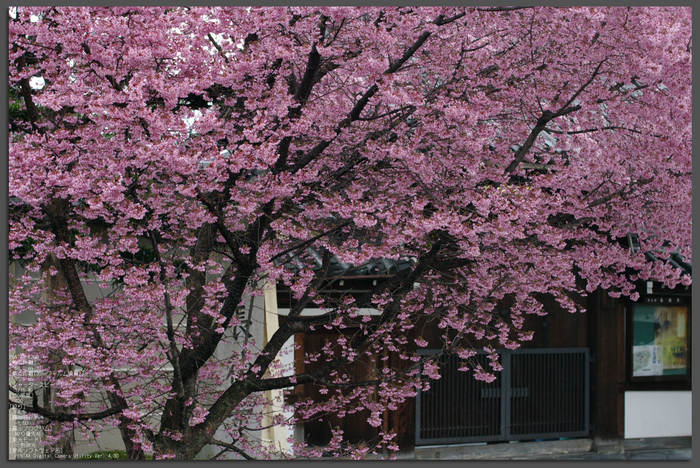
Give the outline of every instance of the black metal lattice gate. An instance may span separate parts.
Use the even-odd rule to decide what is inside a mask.
[[[416,445],[473,442],[543,439],[588,436],[589,430],[589,348],[498,350],[503,369],[492,383],[475,380],[472,373],[457,370],[466,363],[457,356],[446,356],[440,360],[441,378],[430,382],[430,389],[419,394],[416,399]],[[487,353],[481,352],[473,357],[468,367],[473,368],[477,362],[485,369],[489,369]]]

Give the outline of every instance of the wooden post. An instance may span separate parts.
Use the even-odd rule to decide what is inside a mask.
[[[621,304],[602,290],[597,290],[594,299],[589,302],[592,305],[588,319],[589,327],[589,336],[593,358],[591,369],[591,421],[593,425],[592,435],[596,440],[601,442],[617,440],[623,436],[619,415],[623,412],[621,395],[619,393],[619,384],[620,368],[623,357],[620,352],[620,342],[623,330],[620,326],[623,310]]]
[[[272,425],[272,418],[282,413],[282,408],[274,404],[274,401],[283,401],[283,394],[282,390],[271,390],[266,392],[269,402],[265,410],[263,422],[264,426],[270,426],[263,431],[263,440],[282,453],[288,453],[288,446],[285,428],[278,425]],[[264,288],[264,343],[266,344],[275,333],[279,326],[276,284],[267,282]],[[279,362],[279,355],[274,360]]]

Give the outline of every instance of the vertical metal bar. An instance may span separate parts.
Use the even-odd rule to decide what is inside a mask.
[[[522,428],[521,433],[525,434],[530,432],[530,426],[532,409],[532,405],[534,401],[535,395],[533,391],[532,381],[531,377],[532,373],[532,362],[533,354],[529,353],[523,356],[524,361],[521,367],[521,374],[523,375],[522,382],[523,386],[527,387],[530,393],[527,405],[523,405],[522,414]]]
[[[535,407],[537,403],[538,393],[533,377],[534,375],[533,370],[536,364],[536,356],[531,353],[528,357],[528,367],[526,372],[528,385],[531,390],[531,397],[530,404],[528,405],[526,418],[527,422],[526,426],[525,433],[529,434],[533,432],[533,427]]]
[[[447,419],[449,424],[446,433],[446,437],[454,437],[454,412],[456,395],[454,395],[455,391],[454,386],[455,385],[453,363],[453,359],[450,355],[447,360],[447,367],[449,370],[449,381],[446,381],[446,391],[449,396],[449,400],[450,404],[449,408],[453,411],[447,411]]]
[[[534,356],[532,353],[528,353],[525,357],[524,355],[525,360],[522,371],[523,377],[523,384],[529,388],[530,396],[528,403],[523,410],[523,428],[522,433],[526,434],[531,432],[531,428],[533,405],[536,397],[536,393],[533,386],[532,379],[533,360]]]
[[[514,373],[517,372],[518,378],[518,386],[522,388],[527,385],[526,379],[524,379],[524,366],[526,366],[527,355],[521,351],[517,353],[517,361],[513,361],[512,367]],[[522,400],[519,404],[517,415],[518,425],[518,434],[522,434],[525,427],[526,417],[524,413],[524,408],[528,405],[524,404],[527,400]]]
[[[416,396],[415,401],[416,408],[415,413],[415,445],[419,445],[422,434],[422,426],[423,422],[421,416],[421,410],[422,396],[423,392],[421,389]]]
[[[450,379],[447,386],[447,390],[450,395],[450,399],[451,403],[450,407],[451,411],[448,411],[448,415],[450,424],[448,431],[448,437],[455,437],[455,414],[457,395],[455,395],[456,391],[455,385],[457,384],[454,365],[454,359],[451,355],[448,358],[448,364]]]
[[[469,380],[465,382],[465,386],[467,393],[466,401],[466,405],[470,410],[465,416],[466,427],[465,432],[465,436],[470,437],[474,436],[474,415],[477,410],[478,406],[475,405],[475,400],[474,396],[477,390],[472,383],[473,378],[471,377],[471,373],[467,373],[466,376]]]
[[[498,418],[498,412],[494,405],[494,399],[490,397],[490,392],[492,391],[483,381],[479,381],[479,389],[480,393],[489,396],[485,401],[484,409],[479,413],[479,426],[487,430],[481,432],[489,436],[494,435],[493,427],[498,428],[498,424],[494,424],[494,418]],[[483,354],[477,355],[478,358],[477,363],[483,367]]]
[[[430,433],[431,438],[437,437],[435,421],[437,417],[437,412],[438,408],[436,408],[435,401],[437,399],[441,396],[440,389],[438,382],[431,380],[431,390],[429,403],[430,411],[429,427]]]
[[[424,400],[424,407],[423,412],[424,416],[425,438],[427,439],[432,437],[431,424],[433,409],[431,404],[432,396],[436,390],[432,384],[432,381],[428,380],[428,384],[430,385],[431,389],[429,390],[430,394],[426,394]]]
[[[445,360],[445,370],[447,375],[445,379],[441,379],[443,384],[442,390],[446,403],[447,401],[447,408],[454,408],[454,392],[449,392],[451,377],[449,371],[453,369],[450,363],[451,358],[448,356]],[[442,422],[444,426],[443,429],[443,437],[450,437],[452,434],[452,411],[446,411],[443,416]]]
[[[561,371],[562,373],[561,358],[561,353],[555,353],[548,356],[549,361],[553,363],[550,366],[556,371],[552,374],[549,389],[550,400],[554,402],[547,418],[550,421],[546,430],[547,432],[556,431],[559,426],[558,421],[561,411],[561,401],[560,397],[557,393],[561,394],[563,392],[556,392],[555,389],[559,387],[562,378]]]
[[[576,403],[576,423],[572,430],[577,431],[583,430],[582,424],[583,418],[582,410],[583,408],[583,399],[582,401],[583,394],[583,390],[581,387],[583,380],[583,355],[581,351],[577,355],[576,391],[577,398]]]
[[[556,364],[556,355],[544,355],[544,368],[549,365],[549,369],[553,369],[553,372],[547,373],[547,387],[546,389],[547,397],[546,401],[550,402],[549,408],[546,408],[543,416],[542,432],[547,432],[555,425],[554,416],[558,403],[551,391],[554,384],[556,374],[559,370]]]
[[[527,405],[523,405],[522,414],[522,427],[521,434],[526,434],[530,432],[532,408],[536,394],[533,390],[532,380],[533,354],[529,353],[523,356],[524,360],[521,370],[523,376],[522,385],[529,389],[529,397]]]
[[[571,383],[568,388],[571,388],[571,415],[567,419],[568,424],[567,425],[566,430],[570,432],[574,431],[576,427],[576,421],[578,421],[578,369],[579,363],[577,354],[572,353],[570,359],[571,363],[572,373],[570,377]]]
[[[540,410],[540,401],[542,397],[542,380],[543,376],[533,372],[531,375],[532,383],[537,389],[537,394],[534,400],[532,415],[531,414],[532,424],[530,433],[534,433],[537,432],[537,425],[538,417]],[[533,355],[533,369],[541,369],[541,362],[542,358],[541,355]]]
[[[545,416],[547,422],[543,432],[548,432],[552,430],[556,427],[556,414],[558,410],[559,402],[551,389],[555,386],[557,375],[560,370],[556,353],[546,356],[547,363],[554,372],[549,373],[549,379],[547,392],[548,392],[549,399],[553,404],[550,405],[549,414]]]
[[[510,440],[510,429],[509,425],[510,421],[510,412],[512,391],[511,390],[511,362],[510,355],[506,350],[501,356],[502,365],[504,369],[503,374],[503,380],[501,384],[501,412],[500,425],[502,429],[502,435],[506,440]]]
[[[578,374],[579,362],[577,354],[572,353],[571,356],[572,368],[574,373],[571,376],[571,382],[570,386],[572,394],[572,401],[570,422],[568,425],[567,430],[572,432],[575,430],[576,422],[578,419],[578,401],[579,397],[578,390]]]
[[[571,375],[571,383],[570,385],[572,398],[571,399],[571,408],[572,410],[571,415],[568,419],[567,430],[571,432],[575,431],[575,423],[578,419],[578,368],[579,364],[577,355],[572,353],[570,358],[572,365],[572,372],[576,372]]]
[[[452,437],[459,437],[459,418],[457,412],[459,408],[459,376],[459,372],[455,363],[455,357],[450,355],[450,374],[452,377],[451,385],[452,389],[452,393],[456,393],[452,399],[454,401],[450,415],[452,418]]]
[[[479,428],[487,424],[484,418],[484,414],[489,410],[482,409],[486,406],[486,402],[481,397],[482,393],[482,389],[476,380],[472,378],[471,383],[473,387],[472,402],[474,406],[475,410],[474,416],[470,420],[473,426],[471,431],[471,435],[480,435],[480,431]]]
[[[563,395],[565,399],[563,409],[564,418],[562,418],[561,431],[565,433],[571,431],[571,422],[573,421],[576,408],[575,403],[576,399],[575,378],[576,362],[574,358],[576,356],[571,352],[563,354],[564,362],[564,367],[566,370],[566,379],[563,384],[564,388]]]
[[[553,395],[551,390],[554,385],[556,377],[556,373],[560,371],[555,354],[550,355],[545,355],[545,367],[549,364],[549,368],[555,370],[547,374],[548,376],[547,389],[548,401],[550,401],[550,408],[548,408],[550,414],[545,414],[544,418],[543,431],[541,432],[548,432],[553,429],[556,423],[555,419],[557,407],[559,403]]]
[[[573,396],[572,401],[570,422],[567,427],[568,431],[572,432],[577,429],[579,406],[579,392],[578,388],[580,360],[578,358],[578,354],[571,353],[572,368],[574,373],[571,376],[571,386]]]
[[[466,390],[465,373],[458,370],[460,364],[455,357],[456,364],[455,367],[455,373],[458,378],[458,390],[459,394],[458,401],[458,407],[454,409],[457,416],[457,433],[458,437],[464,437],[465,418],[462,412],[464,408],[465,398],[466,394]]]
[[[460,394],[459,389],[460,387],[459,382],[460,378],[459,373],[455,364],[455,358],[450,356],[450,367],[453,380],[452,386],[452,390],[455,395],[453,399],[454,401],[454,406],[452,406],[452,411],[449,412],[452,417],[452,437],[459,437],[459,415],[456,413],[459,409],[459,402]]]
[[[519,369],[520,375],[520,385],[530,389],[528,394],[527,405],[523,404],[520,409],[520,433],[523,434],[527,433],[528,415],[527,407],[531,406],[532,402],[532,390],[527,374],[529,372],[530,364],[529,365],[530,355],[523,354],[521,357],[521,361]]]
[[[479,417],[479,426],[489,429],[484,432],[491,436],[492,430],[490,429],[493,425],[492,421],[494,416],[493,401],[488,398],[484,402],[484,410],[480,412]],[[478,385],[480,393],[487,395],[489,391],[483,381],[479,381]],[[478,364],[481,365],[482,363],[482,356],[478,354]]]
[[[466,435],[470,437],[474,436],[474,432],[475,420],[474,416],[477,412],[479,407],[477,402],[479,401],[475,397],[478,393],[478,388],[472,383],[473,379],[470,372],[468,375],[469,381],[467,385],[468,391],[468,408],[470,408],[470,411],[467,415],[467,427]]]
[[[571,432],[576,431],[579,419],[578,415],[579,411],[579,370],[580,362],[576,353],[572,353],[570,358],[572,365],[572,369],[570,377],[570,386],[572,395],[571,402],[570,417],[568,418],[566,431]]]
[[[512,439],[514,434],[517,434],[518,424],[518,418],[517,414],[519,410],[519,396],[516,390],[519,386],[519,377],[517,369],[519,358],[516,352],[513,351],[509,353],[509,362],[508,371],[510,379],[510,384],[512,395],[508,418],[509,431]]]
[[[589,421],[590,413],[590,373],[590,354],[589,348],[586,348],[585,353],[585,385],[584,383],[585,392],[584,390],[585,404],[584,418],[585,424],[585,431],[588,432],[590,431],[590,419]]]
[[[451,426],[451,431],[452,437],[458,437],[458,416],[457,412],[459,407],[459,400],[460,396],[459,391],[459,372],[455,363],[455,357],[450,356],[450,358],[451,384],[452,393],[456,394],[452,397],[453,403],[450,413],[452,423]]]
[[[461,395],[459,412],[460,416],[460,436],[464,437],[468,434],[466,430],[468,426],[468,414],[467,412],[469,407],[467,403],[467,398],[469,393],[468,382],[468,374],[464,372],[460,373],[461,390],[460,395]]]
[[[484,410],[487,406],[488,399],[485,400],[481,398],[482,394],[482,387],[479,382],[478,382],[472,378],[473,386],[474,387],[473,402],[480,406],[475,406],[475,408],[480,408],[476,414],[476,418],[472,419],[474,427],[471,434],[476,435],[480,433],[479,428],[489,424],[484,416],[490,411],[488,409]],[[474,357],[475,361],[478,357]]]
[[[475,396],[476,401],[481,402],[477,416],[477,417],[474,421],[476,427],[474,429],[474,434],[484,434],[489,435],[490,431],[488,430],[490,423],[489,416],[492,412],[490,399],[486,398],[479,398],[482,396],[486,396],[487,394],[481,381],[474,380]],[[480,358],[478,354],[477,356],[474,356],[474,363],[480,363]],[[488,429],[485,432],[483,429],[484,428]]]
[[[566,370],[564,385],[564,391],[561,392],[564,398],[563,415],[560,432],[571,432],[571,423],[575,410],[575,401],[576,395],[574,385],[575,381],[574,374],[576,368],[576,364],[573,353],[565,353],[563,356],[564,367]]]
[[[552,355],[551,359],[556,362],[557,374],[553,377],[553,381],[550,390],[550,394],[556,402],[556,410],[551,417],[551,431],[560,431],[562,415],[563,415],[563,403],[564,391],[554,391],[562,389],[562,384],[565,380],[566,375],[561,373],[566,371],[564,368],[563,353],[557,353]]]
[[[439,401],[446,401],[449,406],[449,402],[446,397],[448,396],[445,391],[445,380],[441,379],[435,382],[439,385],[439,393],[433,401],[433,404],[437,409]],[[436,413],[436,417],[433,423],[436,430],[436,435],[439,437],[443,437],[446,435],[444,429],[440,429],[441,423],[445,423],[444,414],[444,408],[442,408],[441,418],[437,418],[437,411]],[[442,368],[443,372],[445,371],[445,367]],[[442,421],[439,420],[442,419]]]
[[[577,365],[574,353],[568,353],[564,355],[567,364],[565,367],[567,370],[564,397],[566,398],[564,407],[565,411],[564,413],[565,417],[562,421],[562,432],[571,432],[572,428],[572,423],[575,419],[576,406],[575,402],[576,402],[575,373]]]
[[[580,423],[582,420],[581,416],[582,402],[581,381],[582,383],[582,364],[581,355],[580,350],[576,357],[576,378],[575,383],[576,397],[576,401],[575,424],[572,428],[573,431],[581,431]]]
[[[548,389],[549,401],[553,402],[549,409],[550,414],[546,416],[547,423],[544,432],[549,432],[557,429],[557,414],[560,408],[560,403],[556,395],[552,390],[556,384],[557,374],[561,371],[558,358],[558,354],[552,354],[546,357],[550,364],[550,369],[555,369],[550,375]]]
[[[539,410],[539,403],[542,392],[542,387],[541,382],[542,376],[537,371],[540,366],[541,355],[535,354],[531,355],[531,361],[532,365],[529,377],[533,388],[536,392],[533,399],[533,406],[530,412],[530,416],[529,417],[531,421],[529,433],[531,434],[537,432],[537,417]]]
[[[537,389],[537,394],[535,400],[535,404],[533,407],[532,424],[532,428],[531,433],[536,433],[538,429],[537,422],[538,424],[538,416],[540,412],[540,401],[542,397],[543,389],[542,380],[544,376],[540,374],[534,373],[532,375],[533,384]],[[534,369],[540,369],[541,365],[542,355],[533,355],[533,365]]]
[[[455,415],[455,437],[463,437],[463,419],[461,413],[463,406],[464,392],[464,373],[458,370],[459,364],[456,356],[454,359],[454,374],[456,379],[457,403],[453,411]]]
[[[511,363],[510,367],[511,371],[511,379],[512,387],[519,389],[523,387],[522,374],[522,365],[524,355],[516,350],[511,354]],[[522,394],[518,398],[513,400],[514,407],[511,408],[511,434],[518,434],[522,433],[522,415],[523,399]]]
[[[498,386],[491,386],[482,381],[482,384],[491,397],[489,400],[488,412],[483,415],[491,436],[501,436],[501,410],[502,400],[501,389],[503,385],[503,381],[499,382]],[[482,356],[481,363],[482,367],[486,365],[486,359]]]
[[[481,411],[479,415],[479,426],[487,429],[486,434],[491,435],[492,431],[491,428],[493,425],[492,421],[494,416],[493,400],[488,397],[485,401],[484,410]],[[478,385],[480,393],[487,395],[490,390],[485,386],[481,380]],[[476,361],[480,365],[482,364],[482,360],[481,355],[477,355],[478,360]]]
[[[582,374],[582,362],[581,355],[580,350],[576,357],[576,378],[575,382],[576,400],[575,425],[571,426],[573,431],[580,431],[582,428],[581,427],[582,416],[581,412],[582,408],[582,394],[581,390]]]
[[[572,370],[566,366],[566,365],[569,360],[567,359],[570,354],[560,353],[557,360],[560,362],[560,367],[563,373],[558,385],[560,406],[560,414],[557,432],[562,432],[566,430],[566,422],[567,418],[566,416],[569,406],[570,400],[570,396],[565,389],[567,388],[568,374]]]
[[[528,388],[527,370],[528,366],[529,355],[523,353],[518,356],[518,366],[517,366],[519,377],[519,386],[522,388]],[[519,434],[525,433],[527,420],[527,407],[529,402],[530,395],[528,399],[521,402],[520,406],[518,420],[519,418]]]
[[[566,354],[567,362],[569,363],[567,377],[567,388],[569,389],[566,396],[569,403],[565,408],[567,408],[566,417],[564,419],[563,432],[571,432],[573,427],[572,423],[576,420],[576,413],[578,412],[578,408],[576,405],[577,396],[578,389],[576,383],[576,371],[578,367],[578,363],[576,359],[576,355],[573,353]]]
[[[441,391],[441,401],[447,402],[448,408],[452,405],[450,392],[448,390],[449,386],[447,381],[449,378],[449,364],[447,363],[443,368],[443,372],[448,374],[446,379],[441,379],[438,381],[441,385],[440,389]],[[449,426],[448,424],[446,428],[444,427],[445,423],[449,423],[449,419],[446,415],[445,408],[442,408],[442,416],[440,419],[436,419],[435,424],[439,429],[440,437],[448,437]],[[438,405],[439,400],[435,400],[435,405]],[[444,426],[441,429],[440,426]]]
[[[580,406],[580,395],[579,391],[580,373],[580,363],[579,354],[572,354],[572,359],[574,371],[575,372],[572,376],[572,385],[571,383],[572,392],[574,396],[573,401],[571,422],[569,425],[568,430],[572,432],[578,430],[578,426]]]
[[[500,439],[503,437],[504,415],[503,405],[505,404],[503,394],[504,388],[507,388],[507,383],[504,376],[501,376],[501,380],[498,384],[498,386],[492,386],[489,390],[493,396],[491,403],[491,418],[490,416],[491,425],[495,430],[491,433]],[[482,357],[482,367],[487,368],[489,360],[488,355],[484,354]]]
[[[472,379],[471,383],[472,383],[474,390],[473,398],[477,405],[478,410],[472,420],[473,427],[472,434],[475,436],[481,436],[490,435],[489,426],[489,421],[488,416],[491,412],[489,398],[483,398],[487,395],[482,382]],[[477,363],[479,358],[477,354],[472,362]]]
[[[547,383],[549,376],[545,371],[541,377],[543,380],[542,382],[540,395],[538,397],[537,412],[538,418],[536,421],[535,432],[541,431],[542,423],[543,420],[542,415],[544,408],[542,402],[545,397],[546,393]],[[538,358],[538,369],[542,370],[545,364],[545,360],[543,355],[539,353]]]
[[[547,413],[548,411],[553,413],[552,409],[556,406],[557,402],[552,397],[550,390],[552,386],[554,378],[554,375],[558,370],[555,363],[553,366],[549,363],[552,361],[551,356],[543,355],[543,369],[546,369],[548,364],[550,364],[549,368],[551,371],[545,373],[546,377],[545,394],[546,395],[543,400],[550,402],[549,408],[543,408],[542,421],[540,428],[540,432],[547,432],[552,425],[551,417]]]
[[[523,354],[522,358],[522,362],[520,366],[521,380],[521,386],[528,388],[529,393],[527,403],[522,405],[521,412],[521,429],[520,433],[524,434],[529,432],[530,415],[531,411],[530,408],[533,401],[534,395],[532,391],[531,379],[529,377],[531,372],[532,364],[531,366],[532,354],[530,353],[528,354]]]
[[[588,401],[590,392],[588,382],[588,377],[589,355],[588,348],[586,348],[583,353],[582,360],[582,383],[581,381],[582,388],[581,392],[582,398],[582,417],[583,425],[582,430],[588,432]]]

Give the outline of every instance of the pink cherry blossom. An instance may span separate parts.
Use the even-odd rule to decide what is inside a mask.
[[[691,278],[665,260],[673,251],[692,261],[692,39],[690,7],[534,8],[426,7],[23,7],[9,9],[9,248],[12,261],[24,267],[10,283],[9,348],[21,351],[10,364],[10,376],[38,388],[47,382],[56,392],[51,408],[24,406],[50,421],[48,444],[60,437],[50,432],[67,413],[74,418],[60,427],[93,433],[118,428],[130,458],[193,459],[207,444],[237,458],[364,457],[376,449],[397,450],[393,432],[384,430],[384,413],[398,408],[441,376],[435,358],[415,351],[422,347],[470,361],[474,339],[491,342],[489,369],[464,364],[476,379],[492,382],[500,368],[495,348],[513,349],[533,336],[524,326],[525,314],[546,315],[539,297],[552,296],[565,311],[583,312],[570,297],[599,289],[636,300],[635,281],[658,280],[670,287],[690,284]],[[379,436],[361,445],[348,445],[337,429],[324,449],[293,442],[288,453],[260,444],[254,434],[267,424],[286,426],[331,413],[346,415],[365,410]],[[293,296],[289,314],[272,336],[262,339],[249,333],[260,320],[263,285],[272,283]],[[316,331],[340,336],[285,367],[278,358],[289,338]],[[275,402],[293,412],[262,414],[278,391],[302,385],[328,391],[320,401]],[[368,292],[325,294],[337,282],[369,273],[378,280]],[[366,379],[356,383],[349,369],[353,363],[366,370]],[[442,336],[436,341],[422,336],[425,323]],[[627,245],[627,234],[639,235],[638,249]],[[27,310],[35,314],[32,323],[17,322]],[[513,305],[506,314],[498,311],[504,299]]]

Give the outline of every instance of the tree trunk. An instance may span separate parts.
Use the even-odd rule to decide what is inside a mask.
[[[75,438],[73,429],[67,429],[71,424],[55,422],[47,427],[46,436],[54,436],[62,434],[61,438],[55,443],[44,446],[44,459],[73,459]],[[41,270],[45,282],[44,303],[50,307],[57,303],[57,292],[67,290],[67,284],[55,254],[51,253],[43,264]],[[61,400],[56,396],[56,391],[47,384],[43,390],[44,407],[56,413],[67,414],[71,412],[69,407],[55,404]],[[53,370],[59,372],[71,372],[71,368],[62,364],[63,350],[55,350],[51,364]],[[52,276],[49,272],[53,267],[58,273]]]

